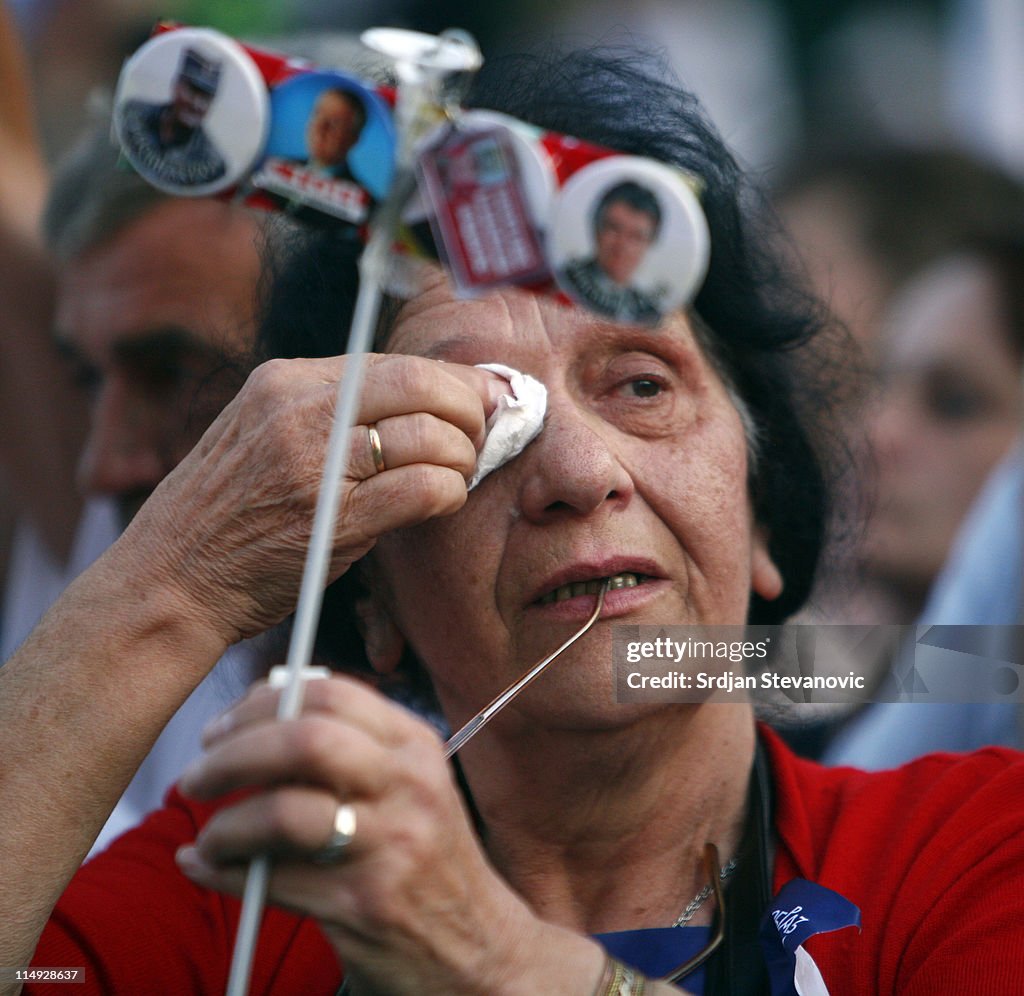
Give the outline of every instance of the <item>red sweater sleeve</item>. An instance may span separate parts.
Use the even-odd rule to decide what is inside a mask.
[[[178,846],[192,841],[215,807],[195,805],[172,790],[163,809],[152,814],[141,826],[125,834],[80,869],[57,904],[34,956],[33,965],[52,967],[85,967],[86,984],[75,988],[77,996],[144,996],[148,994],[188,993],[221,996],[225,989],[239,911],[239,901],[194,885],[178,871],[173,858]],[[250,993],[335,994],[342,975],[336,957],[315,922],[269,908],[260,931]],[[52,993],[53,985],[26,985],[25,993]]]
[[[775,873],[776,890],[794,876],[810,879],[837,891],[862,909],[862,931],[849,929],[813,938],[807,944],[834,996],[846,993],[912,996],[940,993],[984,993],[988,996],[1017,996],[1024,991],[1024,754],[994,748],[963,755],[933,755],[889,772],[865,773],[848,769],[826,769],[795,759],[774,739],[771,748],[777,795],[775,821],[779,839]]]

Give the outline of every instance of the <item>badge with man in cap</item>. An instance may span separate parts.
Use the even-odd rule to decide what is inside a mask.
[[[266,83],[255,61],[241,45],[216,30],[201,28],[174,28],[157,33],[126,62],[119,79],[115,103],[114,125],[125,156],[132,167],[153,185],[172,195],[207,196],[229,189],[245,179],[263,155],[269,126],[269,101]]]
[[[140,99],[127,100],[118,110],[118,130],[120,140],[136,169],[157,185],[166,188],[188,188],[208,185],[223,177],[227,169],[225,159],[203,127],[203,122],[216,96],[222,72],[222,61],[209,51],[194,45],[188,45],[182,49],[177,71],[171,82],[170,100],[156,103]]]

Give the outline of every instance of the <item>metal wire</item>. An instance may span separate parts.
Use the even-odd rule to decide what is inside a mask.
[[[541,660],[519,679],[504,690],[454,734],[445,744],[444,757],[450,758],[482,729],[482,727],[509,704],[554,661],[557,657],[590,629],[597,620],[603,607],[604,600],[611,580],[607,578],[602,581],[594,611],[582,627],[550,655]]]

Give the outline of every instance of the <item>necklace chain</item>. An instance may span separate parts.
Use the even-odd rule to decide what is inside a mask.
[[[713,891],[713,885],[709,882],[698,892],[671,926],[673,927],[682,926],[689,922]],[[724,882],[736,869],[739,863],[737,858],[733,857],[720,871],[719,878],[720,882]]]

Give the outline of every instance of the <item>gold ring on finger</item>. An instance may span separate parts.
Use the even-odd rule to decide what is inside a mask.
[[[386,469],[380,436],[375,424],[371,424],[367,426],[369,443],[376,473],[383,473]]]
[[[340,803],[335,810],[330,836],[326,845],[315,853],[312,860],[319,864],[330,864],[336,862],[342,857],[345,850],[354,838],[356,831],[356,812],[354,806],[349,803]]]

